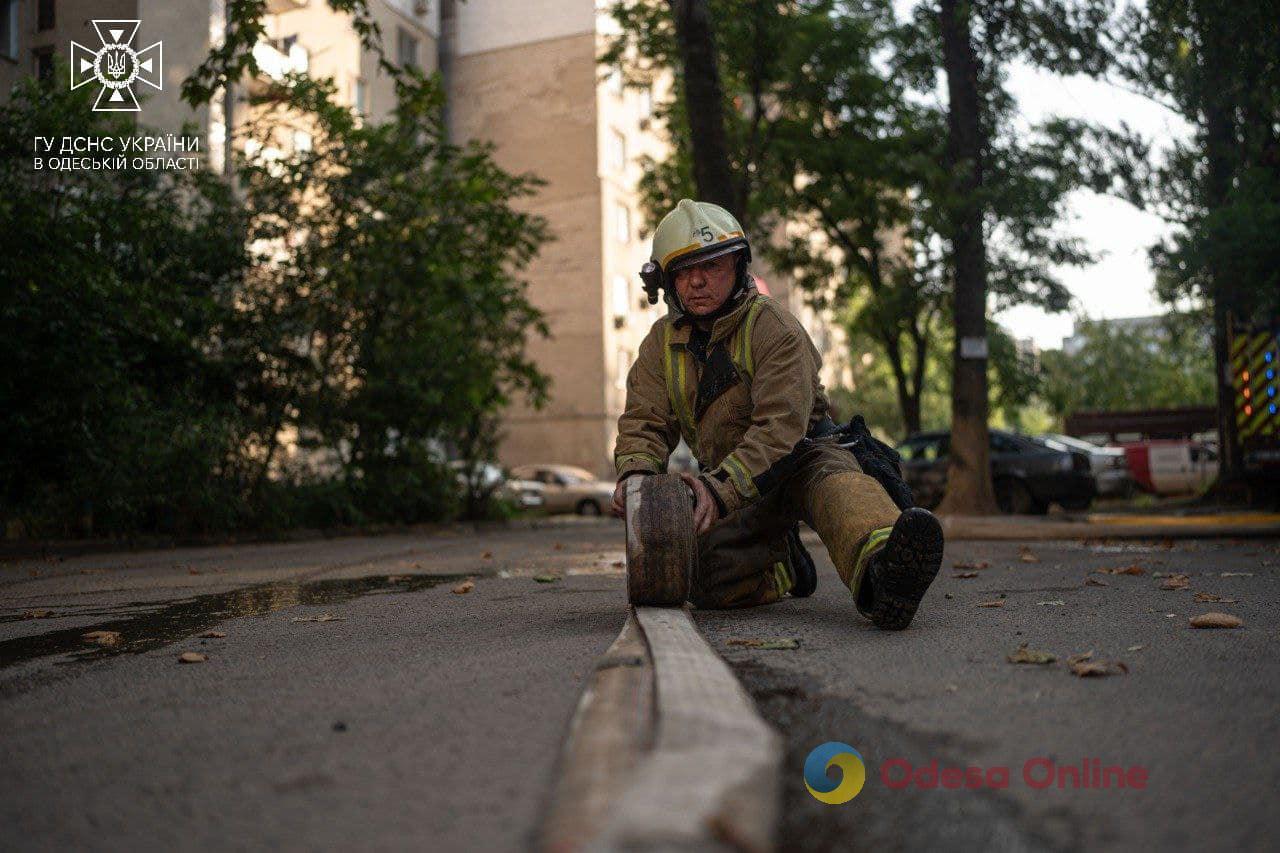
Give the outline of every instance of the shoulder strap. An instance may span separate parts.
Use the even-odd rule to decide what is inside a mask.
[[[696,448],[696,433],[694,421],[688,404],[687,385],[690,373],[690,357],[687,353],[672,346],[673,325],[669,322],[664,325],[663,338],[663,358],[665,382],[670,404],[678,419],[683,437],[690,448]]]

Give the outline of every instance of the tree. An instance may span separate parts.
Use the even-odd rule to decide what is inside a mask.
[[[1084,340],[1078,352],[1051,351],[1042,354],[1043,378],[1042,393],[1051,411],[1059,420],[1081,410],[1110,411],[1210,404],[1215,394],[1214,371],[1203,355],[1212,338],[1211,328],[1196,315],[1170,315],[1160,327],[1127,328],[1112,323],[1080,321],[1077,332]]]
[[[1212,319],[1220,445],[1219,490],[1234,494],[1245,472],[1236,427],[1227,345],[1228,323],[1265,320],[1280,313],[1280,246],[1274,238],[1280,226],[1280,70],[1276,60],[1280,20],[1272,3],[1211,0],[1150,0],[1145,7],[1128,9],[1116,45],[1121,76],[1136,89],[1182,117],[1194,129],[1190,139],[1176,142],[1136,192],[1137,199],[1176,226],[1173,235],[1152,248],[1151,257],[1157,272],[1157,291],[1172,305],[1191,299],[1208,306]]]

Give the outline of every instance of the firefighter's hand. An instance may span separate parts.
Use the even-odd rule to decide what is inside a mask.
[[[625,504],[626,480],[624,479],[617,482],[612,498],[610,509],[611,514],[620,518],[624,517],[625,513]]]
[[[718,518],[719,514],[718,506],[706,485],[699,479],[689,474],[681,472],[680,476],[693,492],[695,497],[694,516],[695,534],[700,535],[708,531]]]

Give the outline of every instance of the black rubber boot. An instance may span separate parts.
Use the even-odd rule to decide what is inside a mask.
[[[786,537],[788,562],[793,578],[793,585],[789,592],[792,597],[810,597],[816,589],[817,583],[817,573],[815,563],[800,539],[799,524],[792,526]]]
[[[885,545],[870,558],[867,567],[870,599],[867,614],[877,627],[888,630],[903,630],[910,624],[926,591],[934,580],[940,568],[944,543],[943,530],[937,518],[923,508],[910,508],[899,516]]]

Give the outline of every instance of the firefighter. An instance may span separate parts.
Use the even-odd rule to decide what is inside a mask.
[[[652,304],[661,290],[669,311],[648,331],[628,376],[625,411],[619,419],[614,461],[618,479],[611,510],[622,516],[626,478],[665,471],[670,453],[682,437],[699,463],[699,475],[681,474],[693,493],[699,564],[691,585],[690,601],[700,608],[731,608],[769,604],[787,595],[799,597],[813,593],[817,574],[798,537],[798,520],[816,530],[859,611],[882,629],[906,628],[940,566],[944,536],[936,517],[921,508],[902,509],[882,483],[865,471],[845,445],[849,437],[832,421],[820,378],[821,357],[801,324],[779,303],[759,292],[749,271],[752,249],[734,215],[717,205],[685,199],[659,223],[653,238],[652,258],[641,273]],[[901,482],[896,466],[872,465],[879,478]]]

